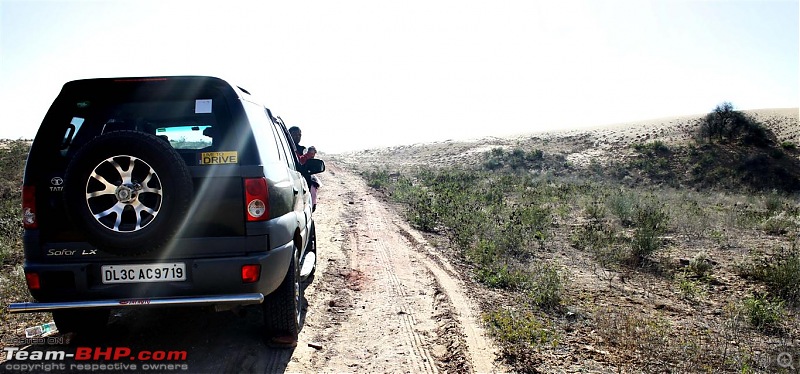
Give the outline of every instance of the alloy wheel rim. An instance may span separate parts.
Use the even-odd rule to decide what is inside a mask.
[[[163,195],[161,179],[152,167],[145,161],[137,157],[128,155],[117,155],[105,159],[93,168],[86,182],[85,191],[85,198],[88,209],[93,218],[103,227],[114,232],[135,232],[143,229],[152,223],[162,208]]]

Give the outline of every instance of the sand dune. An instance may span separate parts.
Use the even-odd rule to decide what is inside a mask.
[[[602,163],[632,144],[659,141],[669,145],[683,144],[693,141],[699,121],[704,115],[681,116],[584,128],[523,134],[506,137],[494,137],[465,141],[444,141],[365,150],[345,153],[367,164],[377,168],[384,164],[391,164],[411,167],[430,163],[444,165],[451,163],[474,163],[478,158],[473,156],[499,147],[507,149],[520,148],[528,150],[539,149],[545,152],[561,154],[577,166],[586,165],[593,160]],[[743,111],[774,132],[779,141],[800,144],[800,111],[796,108],[775,108]]]

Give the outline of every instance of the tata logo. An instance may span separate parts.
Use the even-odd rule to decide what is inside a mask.
[[[59,177],[55,177],[50,180],[51,184],[50,188],[49,188],[51,192],[59,192],[63,191],[63,186],[64,182],[63,178]]]

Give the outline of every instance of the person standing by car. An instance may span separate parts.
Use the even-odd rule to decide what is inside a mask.
[[[299,160],[301,164],[305,164],[306,160],[315,158],[316,154],[316,150],[314,146],[308,147],[308,149],[300,144],[302,133],[299,127],[293,126],[288,130],[290,135],[295,144],[296,152]],[[314,176],[307,179],[312,197],[312,211],[315,211],[317,198],[317,190],[320,186],[319,180]]]

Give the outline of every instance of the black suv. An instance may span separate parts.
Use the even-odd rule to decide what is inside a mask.
[[[194,305],[213,305],[220,309],[247,304],[263,304],[266,335],[296,343],[301,305],[301,281],[313,273],[316,256],[315,229],[307,177],[325,170],[323,161],[312,159],[301,165],[284,123],[241,88],[214,77],[180,76],[81,80],[66,83],[46,115],[31,147],[23,180],[24,266],[28,288],[37,302],[10,304],[9,312],[32,312],[51,311],[59,331],[96,331],[106,325],[110,308]]]

